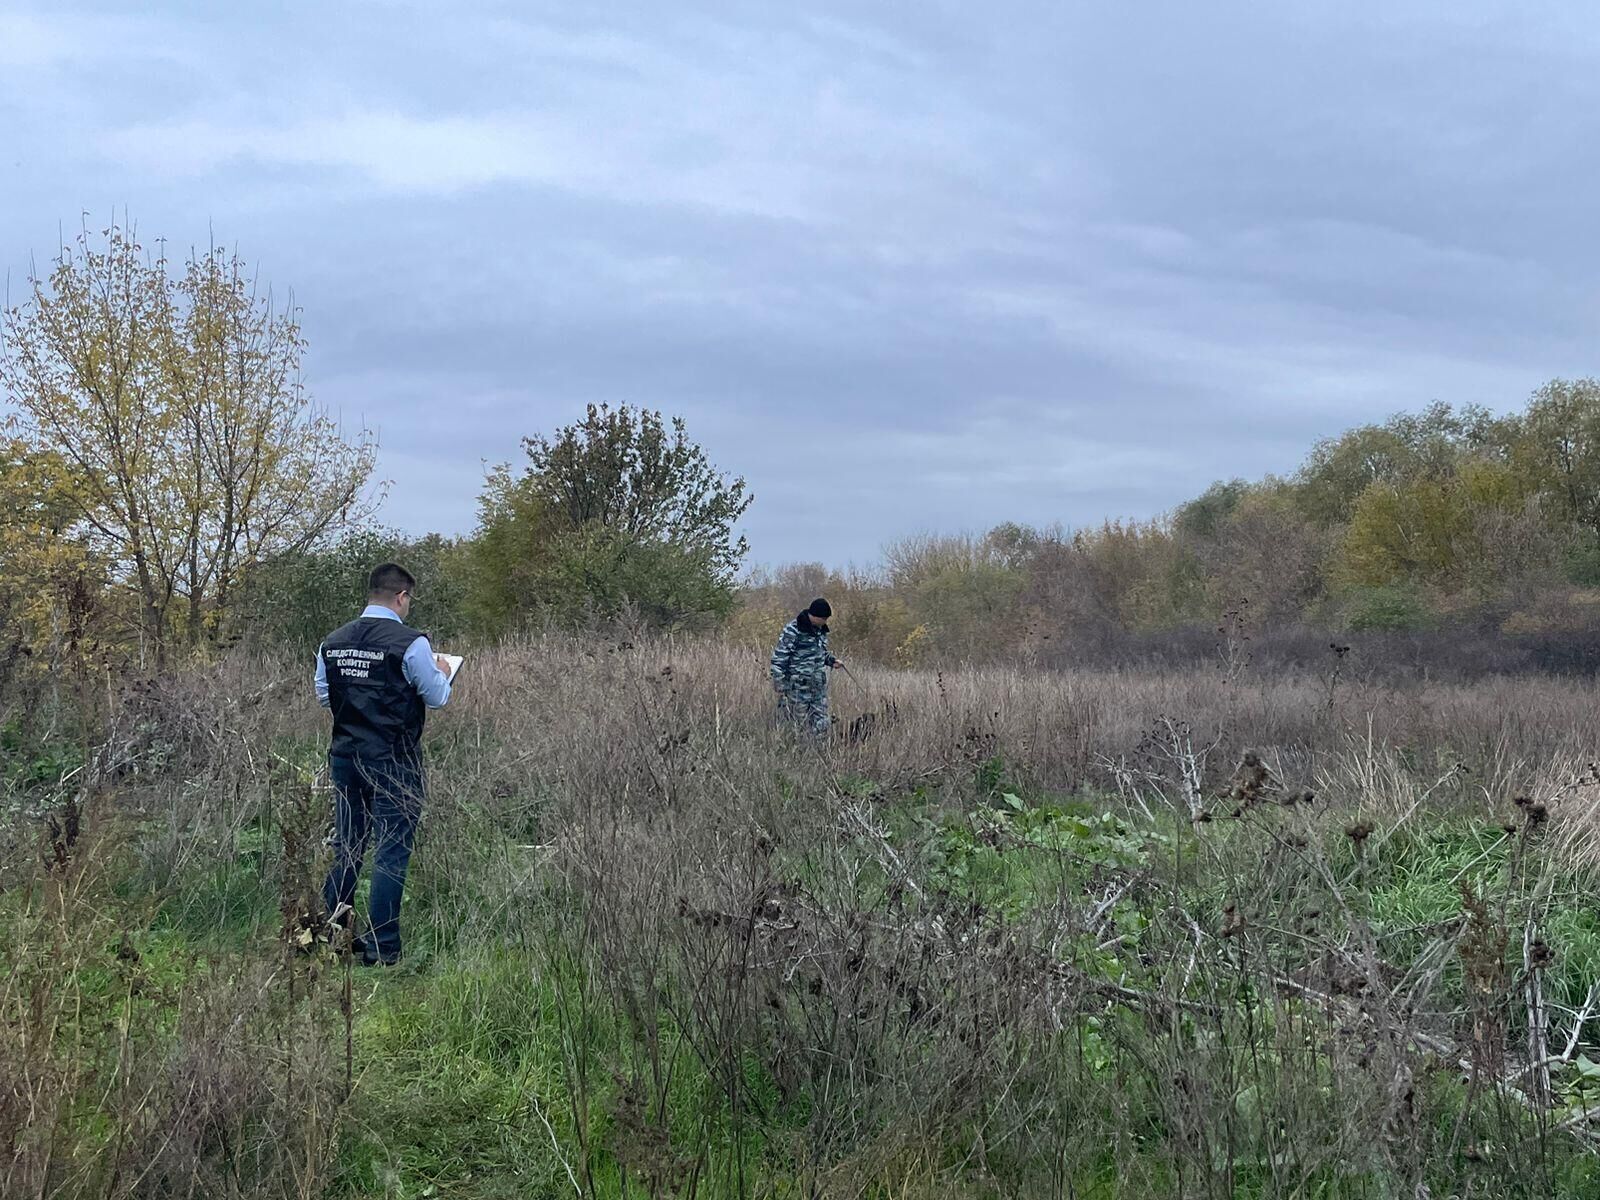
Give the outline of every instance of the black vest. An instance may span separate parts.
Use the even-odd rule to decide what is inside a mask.
[[[326,638],[319,652],[326,670],[333,727],[330,754],[372,760],[418,757],[426,712],[424,702],[403,672],[403,656],[420,633],[397,620],[363,616],[341,627]]]

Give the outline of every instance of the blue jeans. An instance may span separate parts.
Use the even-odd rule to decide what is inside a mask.
[[[372,842],[373,860],[369,907],[371,935],[361,940],[363,955],[367,963],[397,961],[401,951],[399,919],[404,883],[424,796],[421,763],[413,759],[368,760],[330,755],[329,768],[336,799],[334,861],[324,886],[323,901],[330,916],[344,910],[347,921],[368,842]]]

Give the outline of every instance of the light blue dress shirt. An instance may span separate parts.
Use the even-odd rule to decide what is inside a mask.
[[[448,702],[451,691],[451,681],[437,666],[433,650],[426,636],[418,636],[403,655],[402,668],[405,676],[429,709],[442,708]],[[319,648],[314,678],[314,686],[319,703],[324,707],[330,706],[326,667]],[[384,606],[368,604],[360,617],[401,621],[398,614]]]

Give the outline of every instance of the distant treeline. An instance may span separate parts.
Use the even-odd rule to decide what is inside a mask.
[[[1585,380],[1548,383],[1519,412],[1503,416],[1440,404],[1319,442],[1292,476],[1219,482],[1166,516],[1073,530],[1003,524],[981,535],[922,535],[895,542],[875,567],[841,572],[813,562],[753,572],[736,587],[732,573],[744,550],[732,539],[730,513],[749,502],[741,488],[719,507],[712,534],[694,546],[619,526],[616,514],[576,512],[553,496],[584,489],[599,463],[646,430],[653,445],[664,435],[655,414],[595,412],[554,439],[568,454],[538,451],[521,477],[499,469],[488,480],[472,536],[411,538],[360,529],[331,545],[271,562],[248,591],[251,621],[303,642],[347,610],[366,565],[380,557],[402,557],[427,583],[416,611],[439,635],[491,639],[531,625],[625,624],[725,630],[756,648],[812,597],[826,594],[837,609],[837,641],[853,655],[886,664],[1190,662],[1231,655],[1322,670],[1591,671],[1600,660],[1600,382]]]
[[[809,563],[763,573],[749,580],[734,625],[756,639],[810,595],[827,594],[836,604],[841,643],[883,662],[1002,661],[1063,662],[1205,657],[1225,648],[1282,661],[1338,663],[1348,642],[1359,642],[1364,658],[1404,666],[1442,665],[1484,670],[1593,669],[1592,635],[1600,631],[1600,382],[1588,380],[1549,382],[1519,412],[1504,416],[1438,404],[1317,443],[1291,476],[1219,482],[1168,515],[1150,521],[1113,521],[1074,531],[1003,524],[980,536],[921,536],[891,545],[876,570],[843,574]]]
[[[572,425],[522,439],[522,460],[490,470],[471,535],[407,537],[377,528],[376,443],[363,431],[344,432],[302,389],[299,312],[273,308],[239,258],[215,249],[178,264],[150,254],[116,227],[97,238],[85,230],[0,318],[0,383],[9,417],[0,434],[0,662],[69,666],[83,685],[113,659],[136,656],[150,665],[223,651],[245,635],[309,646],[358,602],[366,569],[385,557],[405,561],[422,581],[414,616],[441,639],[493,640],[533,626],[722,629],[756,646],[815,595],[833,601],[840,648],[880,663],[1018,662],[1039,664],[1268,655],[1285,662],[1342,660],[1341,644],[1357,644],[1357,660],[1484,670],[1590,669],[1600,620],[1600,382],[1553,380],[1510,416],[1440,404],[1319,442],[1292,476],[1219,482],[1164,517],[1071,530],[1003,524],[983,534],[921,535],[889,545],[879,566],[842,574],[816,563],[745,575],[746,543],[735,531],[752,502],[744,480],[716,469],[679,420],[645,408],[592,406]]]

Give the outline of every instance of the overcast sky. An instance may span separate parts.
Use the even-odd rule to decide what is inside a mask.
[[[466,3],[290,2],[90,4],[0,0],[0,263],[16,282],[87,214],[97,228],[126,207],[146,241],[231,243],[303,307],[312,392],[348,420],[378,427],[389,522],[414,532],[469,530],[484,463],[518,458],[520,437],[570,421],[591,401],[631,402],[682,414],[720,467],[746,476],[757,498],[746,524],[756,562],[872,560],[883,541],[908,532],[1156,515],[1221,477],[1291,470],[1314,438],[1435,399],[1512,408],[1546,377],[1596,373],[1600,27],[1589,4],[1259,3],[715,2]]]

